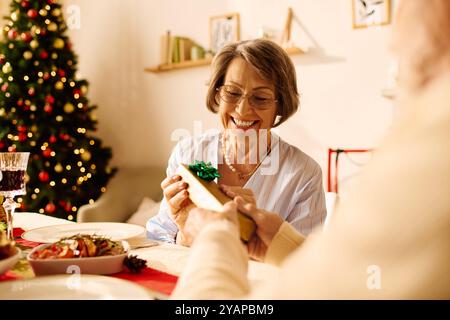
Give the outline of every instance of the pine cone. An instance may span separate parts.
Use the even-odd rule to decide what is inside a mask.
[[[135,255],[130,255],[126,257],[124,261],[124,264],[131,273],[140,273],[141,269],[147,268],[146,267],[146,260],[141,259],[139,258]]]

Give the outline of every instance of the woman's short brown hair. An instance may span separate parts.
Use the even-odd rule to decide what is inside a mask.
[[[258,72],[263,79],[274,84],[277,103],[277,110],[276,115],[281,116],[280,121],[273,126],[277,126],[284,122],[298,110],[299,102],[299,96],[297,86],[295,67],[286,52],[278,45],[270,40],[258,39],[245,41],[237,42],[224,46],[215,57],[212,64],[212,73],[207,94],[206,103],[209,110],[216,113],[219,105],[218,97],[216,89],[223,85],[226,73],[232,60],[239,57],[252,65]]]

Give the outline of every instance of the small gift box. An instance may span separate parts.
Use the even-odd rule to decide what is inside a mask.
[[[224,204],[232,200],[232,199],[222,192],[217,184],[213,180],[219,177],[217,170],[210,165],[203,162],[197,162],[192,165],[181,164],[178,168],[176,173],[181,176],[183,180],[189,185],[188,188],[189,196],[193,203],[198,207],[216,211],[221,211]],[[240,233],[242,241],[247,241],[250,239],[256,228],[254,221],[238,211],[238,218],[240,229]]]

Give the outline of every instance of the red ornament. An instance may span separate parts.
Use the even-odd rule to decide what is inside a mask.
[[[50,74],[46,72],[46,73],[43,74],[43,78],[44,80],[48,80],[50,78]]]
[[[55,100],[55,98],[53,96],[49,95],[47,95],[45,99],[46,102],[50,104],[54,104]]]
[[[41,28],[40,30],[40,34],[41,36],[45,36],[47,34],[47,30],[45,28]]]
[[[77,95],[81,96],[81,90],[77,88],[78,89],[74,89],[73,92],[74,95],[79,94]]]
[[[47,59],[48,57],[48,55],[47,51],[43,50],[42,50],[39,55],[40,58],[43,59]]]
[[[47,3],[51,5],[51,4],[55,3],[55,0],[47,0]]]
[[[24,8],[27,8],[29,5],[30,4],[28,0],[24,0],[21,2],[21,6]]]
[[[50,104],[46,104],[44,107],[44,111],[49,114],[51,114],[53,109],[53,108]]]
[[[49,181],[49,177],[50,178],[48,173],[44,171],[41,171],[38,175],[39,180],[44,183]]]
[[[32,39],[32,37],[30,33],[29,32],[25,32],[21,34],[21,36],[22,40],[26,42],[30,42]]]
[[[72,210],[72,206],[70,202],[68,202],[65,207],[65,211],[68,212],[70,212]]]
[[[51,152],[53,151],[49,148],[46,148],[42,153],[44,157],[48,158],[51,157]]]
[[[64,70],[60,69],[59,68],[58,73],[59,77],[65,77],[66,74]]]
[[[8,83],[4,83],[1,87],[1,91],[4,92],[6,92],[8,88],[9,84],[8,86]]]
[[[12,29],[11,28],[8,32],[8,38],[11,40],[15,40],[17,38],[18,34],[18,32],[16,30]]]
[[[1,150],[5,147],[5,143],[1,141],[0,142],[0,150]]]
[[[56,206],[51,202],[50,202],[46,205],[45,210],[46,212],[50,214],[54,213],[56,209]]]
[[[32,19],[36,18],[38,15],[38,11],[35,9],[29,9],[27,12],[27,16]]]
[[[54,143],[58,140],[57,139],[56,137],[52,135],[53,136],[50,136],[49,141],[50,143]]]
[[[16,146],[14,145],[8,147],[8,152],[15,152],[16,150]]]
[[[1,56],[3,57],[0,57],[0,64],[3,65],[6,61],[5,57]]]
[[[27,129],[26,126],[18,126],[17,129],[18,131],[23,133],[26,132]]]
[[[59,137],[63,140],[66,141],[70,139],[70,136],[68,134],[60,133]]]
[[[21,107],[22,105],[23,107],[23,100],[21,99],[20,98],[17,102],[17,106]]]
[[[22,133],[22,132],[18,134],[19,141],[22,142],[26,141],[27,140],[27,136],[26,133]]]
[[[28,89],[28,93],[30,96],[34,96],[35,92],[35,89],[32,87]]]

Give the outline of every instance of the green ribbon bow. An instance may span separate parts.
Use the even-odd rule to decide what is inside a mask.
[[[212,166],[210,162],[206,163],[202,161],[195,161],[195,163],[190,165],[189,164],[189,169],[195,173],[200,178],[207,181],[212,181],[216,178],[219,178],[220,176],[217,169]]]

